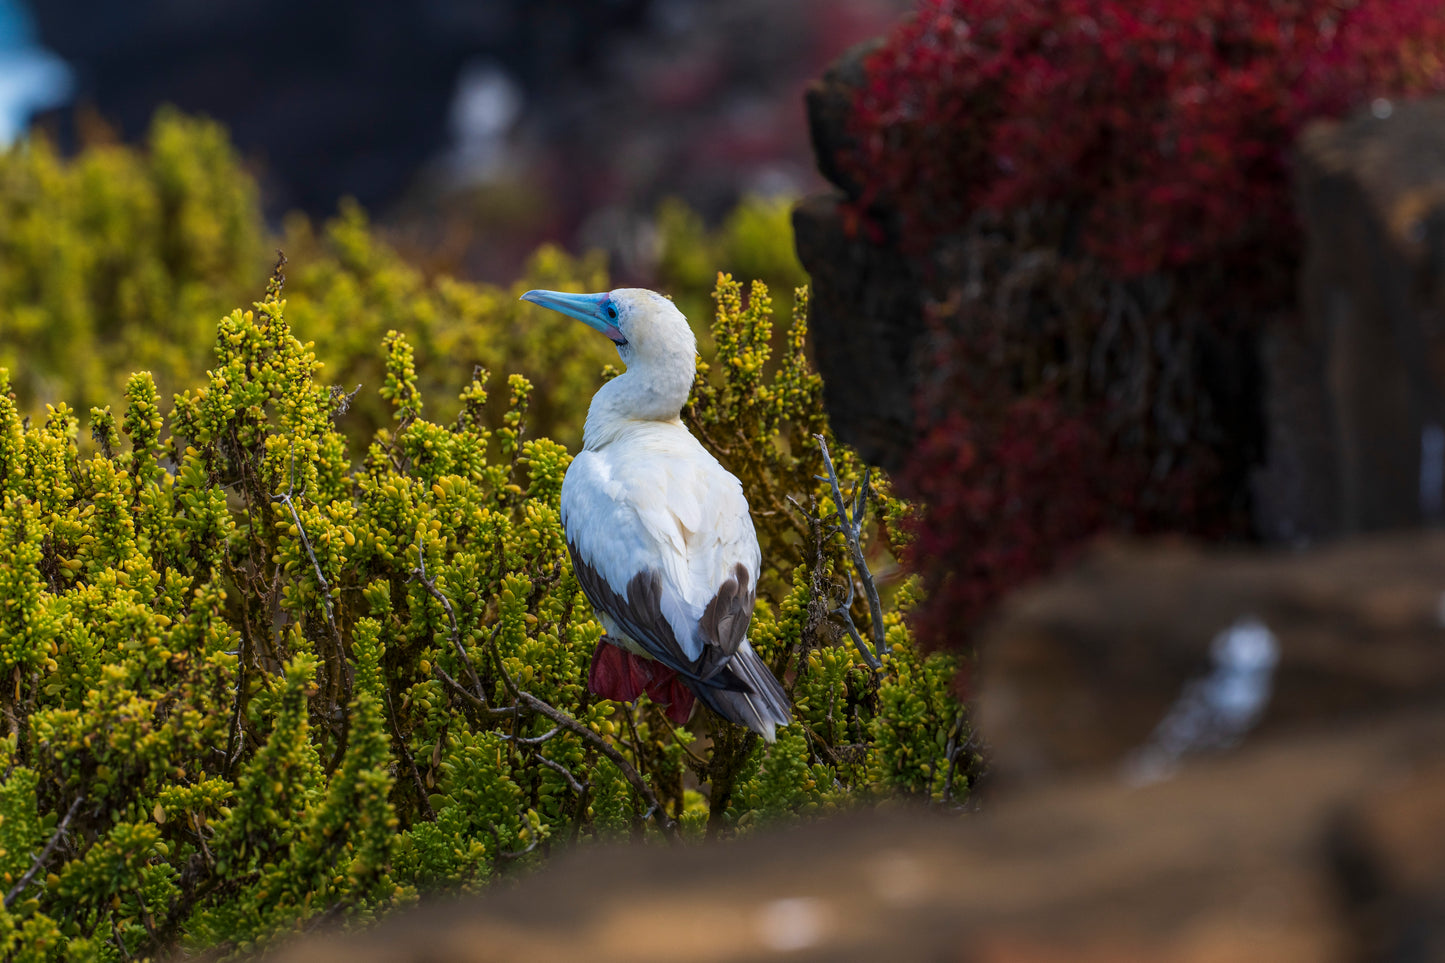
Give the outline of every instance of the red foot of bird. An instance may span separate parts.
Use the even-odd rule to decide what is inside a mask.
[[[685,723],[692,713],[695,697],[675,671],[655,661],[643,658],[603,640],[596,647],[589,672],[588,689],[600,697],[621,702],[634,702],[644,691],[655,703],[667,707],[666,717],[675,724]]]

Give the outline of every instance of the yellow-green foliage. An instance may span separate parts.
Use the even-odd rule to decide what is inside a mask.
[[[15,389],[26,406],[63,396],[84,409],[118,399],[124,373],[142,368],[185,378],[167,384],[176,388],[198,374],[216,317],[241,298],[263,269],[266,254],[254,183],[240,171],[226,135],[217,125],[162,111],[153,126],[144,153],[116,145],[92,146],[72,161],[63,160],[40,138],[0,153],[0,363],[12,370]]]
[[[337,218],[317,229],[302,217],[290,218],[282,238],[269,238],[256,189],[220,126],[165,110],[156,117],[143,151],[116,144],[93,145],[67,161],[38,138],[0,153],[0,365],[8,368],[23,412],[36,414],[49,401],[63,397],[79,411],[120,402],[129,372],[148,369],[164,398],[197,382],[208,368],[215,318],[254,296],[254,282],[275,263],[277,246],[289,256],[287,291],[291,318],[313,343],[332,383],[350,392],[357,384],[374,385],[381,369],[375,349],[388,330],[405,331],[416,351],[419,387],[435,407],[433,418],[450,421],[458,410],[452,386],[476,365],[498,374],[521,373],[535,385],[530,421],[536,432],[575,445],[595,374],[613,355],[605,341],[578,340],[565,319],[517,303],[527,288],[605,290],[610,286],[601,256],[573,258],[553,247],[538,251],[517,283],[504,287],[426,276],[397,256],[373,231],[358,206],[344,203]],[[786,203],[749,199],[714,233],[681,204],[665,204],[659,213],[661,282],[691,316],[702,316],[719,266],[790,290],[804,280],[793,252]],[[363,445],[390,417],[375,392],[365,391],[342,428],[354,445]]]
[[[80,420],[63,404],[27,425],[6,382],[0,385],[0,536],[7,558],[0,615],[0,884],[8,893],[0,921],[0,948],[17,959],[122,958],[184,948],[244,949],[324,919],[363,921],[429,887],[473,886],[562,844],[627,832],[688,837],[900,793],[935,799],[964,791],[963,776],[941,761],[959,722],[946,660],[920,658],[900,617],[907,587],[888,604],[885,669],[875,674],[827,616],[851,576],[840,539],[809,518],[832,510],[811,433],[822,429],[817,380],[803,357],[804,291],[780,361],[770,365],[771,317],[766,288],[755,286],[746,306],[736,283],[721,278],[713,334],[722,352],[686,414],[748,486],[768,564],[751,638],[791,691],[798,717],[773,746],[702,713],[677,731],[645,700],[634,708],[596,699],[584,685],[592,649],[603,633],[570,570],[557,509],[569,451],[526,430],[530,383],[513,375],[504,405],[488,403],[484,372],[460,390],[459,416],[445,424],[427,421],[410,340],[393,331],[376,357],[379,374],[365,388],[391,415],[357,464],[338,426],[343,402],[311,347],[294,336],[278,283],[253,311],[234,311],[219,323],[209,378],[178,397],[164,418],[149,374],[131,377],[121,418],[97,408],[88,419],[95,450],[82,453]],[[856,482],[858,465],[838,451],[844,484]],[[853,607],[866,634],[867,608]]]
[[[539,387],[535,424],[569,442],[577,439],[588,395],[586,383],[609,357],[605,344],[582,343],[559,334],[567,319],[542,317],[516,300],[528,287],[607,289],[606,272],[598,256],[576,260],[551,247],[537,253],[524,277],[508,288],[426,278],[376,237],[359,207],[345,203],[339,216],[317,233],[304,218],[292,218],[284,237],[270,244],[254,186],[220,126],[168,111],[158,114],[143,152],[121,145],[92,145],[72,160],[62,159],[40,138],[0,153],[0,364],[12,370],[12,386],[26,414],[62,397],[82,410],[119,402],[128,371],[150,370],[164,398],[205,376],[216,317],[254,295],[254,283],[276,259],[275,246],[284,248],[296,263],[287,284],[292,311],[337,385],[373,384],[380,371],[375,349],[388,330],[405,330],[417,346],[421,388],[442,402],[440,418],[457,413],[448,386],[475,366],[523,373]],[[390,419],[374,392],[366,392],[346,425],[351,440],[361,443]]]
[[[405,332],[416,352],[419,387],[423,395],[441,401],[436,418],[449,421],[459,411],[451,387],[474,368],[523,374],[534,386],[534,404],[528,415],[537,432],[576,444],[597,371],[615,354],[605,340],[577,339],[574,322],[562,315],[538,311],[518,298],[528,288],[604,291],[610,286],[601,256],[573,259],[555,247],[544,247],[533,256],[522,279],[507,288],[465,283],[446,277],[427,279],[377,238],[359,207],[348,203],[318,239],[304,221],[293,222],[284,243],[293,263],[287,282],[289,316],[316,342],[317,355],[328,363],[328,378],[348,390],[377,383],[382,368],[374,348],[390,330]],[[362,392],[345,427],[354,439],[365,439],[391,419],[376,394]]]
[[[807,282],[805,273],[792,247],[791,204],[786,200],[746,196],[717,231],[709,231],[699,215],[677,199],[665,201],[657,211],[659,281],[690,318],[705,315],[715,276],[720,269],[733,275],[761,280],[774,290],[790,292]]]
[[[703,713],[676,729],[652,705],[618,706],[586,692],[587,667],[602,630],[572,575],[557,514],[561,481],[611,345],[565,318],[516,303],[526,287],[597,291],[609,286],[600,262],[544,249],[509,289],[425,277],[396,258],[352,206],[318,233],[299,221],[286,230],[289,264],[252,311],[230,311],[269,255],[253,189],[217,127],[164,114],[145,153],[98,146],[65,163],[38,141],[0,156],[0,385],[0,943],[5,958],[118,960],[185,949],[241,950],[324,920],[364,921],[430,887],[473,887],[566,843],[625,835],[694,837],[899,794],[942,801],[966,791],[964,772],[945,762],[963,729],[945,658],[919,656],[903,621],[912,583],[885,592],[883,670],[874,672],[838,625],[840,604],[870,638],[869,612],[840,535],[814,435],[827,435],[818,380],[805,361],[806,288],[794,294],[792,321],[775,332],[769,290],[703,272],[707,257],[792,284],[797,278],[781,206],[753,203],[715,237],[674,207],[664,216],[666,269],[695,322],[714,315],[687,422],[745,485],[766,559],[751,639],[793,696],[797,720],[772,747]],[[892,557],[887,523],[870,527],[875,567]],[[856,459],[833,446],[845,493],[861,479]],[[876,478],[869,491],[884,522],[902,510]]]

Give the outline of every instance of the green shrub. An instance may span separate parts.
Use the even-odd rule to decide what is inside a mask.
[[[275,247],[287,251],[289,317],[306,335],[335,385],[375,385],[383,369],[375,348],[390,330],[405,331],[415,349],[418,385],[435,407],[433,418],[450,421],[459,411],[453,386],[477,365],[498,375],[521,373],[534,385],[529,418],[535,432],[576,445],[596,372],[615,356],[604,340],[577,339],[568,320],[517,303],[518,295],[531,288],[604,290],[610,287],[602,255],[574,258],[551,246],[536,253],[517,282],[506,287],[428,276],[396,255],[355,204],[344,203],[337,217],[318,229],[300,215],[288,219],[282,237],[271,240],[257,200],[258,190],[219,125],[165,110],[157,115],[143,151],[117,144],[96,144],[65,160],[39,138],[0,153],[0,364],[12,371],[12,387],[25,414],[40,414],[46,401],[64,397],[79,410],[121,402],[130,371],[149,370],[163,399],[201,380],[210,364],[214,319],[254,296],[255,282],[276,261]],[[691,317],[703,316],[719,266],[789,291],[805,281],[792,250],[787,204],[748,198],[715,232],[679,203],[659,209],[660,281]],[[391,418],[375,391],[360,393],[343,428],[356,452]]]
[[[580,442],[581,427],[597,373],[615,354],[607,342],[576,338],[575,323],[560,315],[547,316],[518,299],[528,289],[607,290],[610,283],[600,254],[574,259],[555,247],[544,247],[531,258],[523,277],[509,287],[466,283],[448,277],[428,278],[398,257],[372,230],[363,211],[347,202],[318,238],[304,221],[293,222],[284,241],[294,263],[287,285],[289,317],[312,339],[334,382],[350,391],[358,385],[377,385],[384,367],[375,349],[389,331],[404,331],[415,350],[418,387],[425,396],[441,401],[436,418],[450,420],[460,411],[453,385],[474,369],[522,374],[533,386],[528,418],[536,431],[573,446]],[[377,429],[391,424],[391,412],[374,391],[359,394],[345,429],[354,442],[362,446]],[[500,429],[500,420],[487,425]]]
[[[467,311],[494,330],[540,328],[498,293],[421,282],[380,254],[353,213],[332,227],[339,264],[303,265],[316,293],[282,301],[279,277],[260,304],[222,318],[205,382],[177,396],[167,417],[151,374],[130,377],[123,412],[92,408],[86,424],[62,403],[27,421],[7,377],[0,373],[0,548],[11,562],[0,571],[0,883],[6,891],[0,945],[14,959],[120,959],[186,949],[244,950],[324,920],[363,922],[431,887],[473,887],[563,845],[621,834],[692,837],[900,794],[940,800],[966,791],[964,772],[949,763],[962,723],[947,661],[917,654],[902,616],[915,594],[909,581],[884,593],[877,627],[843,538],[832,530],[835,497],[813,436],[825,435],[818,379],[804,359],[806,291],[800,290],[776,360],[768,290],[718,279],[712,371],[703,364],[687,421],[746,484],[767,562],[750,638],[791,690],[798,721],[772,746],[703,714],[676,730],[650,704],[616,705],[586,692],[586,667],[602,631],[570,570],[557,510],[568,450],[530,427],[531,382],[513,374],[502,404],[489,401],[484,370],[461,389],[452,417],[431,421],[410,334],[385,333],[379,353],[348,345],[340,378],[292,333],[291,318],[367,317],[366,330],[479,298]],[[560,377],[552,418],[576,418],[598,379],[579,361]],[[559,367],[592,339],[575,325],[515,351]],[[873,480],[872,561],[887,565],[889,523],[903,509]],[[389,421],[355,460],[344,434],[369,406]],[[841,606],[864,639],[886,638],[878,672],[839,629]],[[548,253],[535,269],[568,287],[574,265]],[[863,482],[857,460],[836,451],[843,489]],[[432,352],[458,352],[433,326],[417,325]],[[348,412],[353,378],[365,383]]]
[[[762,280],[772,289],[789,293],[808,281],[794,250],[791,220],[792,203],[785,199],[745,196],[717,231],[710,231],[700,216],[679,199],[669,199],[659,206],[656,219],[658,234],[658,284],[673,296],[687,317],[699,317],[706,314],[717,271],[721,270],[738,277]]]
[[[64,397],[85,409],[119,399],[127,372],[143,368],[155,371],[167,388],[180,388],[201,374],[215,318],[250,294],[265,265],[264,229],[252,180],[243,174],[223,129],[212,123],[187,119],[169,111],[158,114],[144,152],[109,143],[94,146],[65,161],[39,137],[0,153],[0,364],[12,370],[15,390],[28,410],[43,400]]]
[[[562,334],[565,318],[540,318],[515,302],[528,287],[609,287],[600,257],[573,259],[553,247],[537,252],[524,277],[508,289],[422,276],[379,239],[355,204],[344,204],[338,217],[317,232],[304,218],[292,218],[284,237],[270,246],[256,190],[220,126],[165,110],[156,116],[144,151],[110,143],[91,146],[67,161],[39,138],[0,154],[0,363],[12,371],[12,386],[25,413],[35,413],[53,398],[66,398],[80,410],[121,401],[129,371],[149,370],[164,398],[199,381],[210,364],[215,318],[254,295],[254,283],[275,260],[274,246],[283,246],[297,263],[287,288],[292,310],[338,385],[375,384],[381,369],[374,349],[389,330],[405,330],[417,346],[421,387],[436,397],[474,366],[523,373],[538,386],[534,423],[568,444],[577,440],[588,397],[587,382],[610,356],[605,344],[580,343]],[[359,447],[390,418],[373,391],[362,395],[346,430]],[[457,407],[443,403],[441,416],[454,417]]]

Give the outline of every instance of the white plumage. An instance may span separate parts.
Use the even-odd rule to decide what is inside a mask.
[[[534,290],[523,298],[574,316],[611,337],[628,370],[599,389],[589,409],[582,448],[566,474],[561,494],[562,519],[578,578],[604,623],[608,642],[674,671],[690,690],[721,715],[755,730],[771,742],[776,726],[789,723],[787,696],[745,638],[762,558],[741,484],[702,447],[679,420],[695,371],[695,339],[685,319],[670,301],[648,290],[622,289],[604,294],[574,295]],[[599,663],[594,658],[593,687],[598,689]],[[622,697],[637,695],[624,684]]]
[[[635,573],[657,567],[663,572],[662,610],[688,659],[700,659],[704,642],[695,631],[706,607],[740,562],[754,585],[762,559],[741,486],[681,425],[653,422],[634,426],[611,444],[598,450],[583,448],[565,477],[561,498],[562,522],[575,551],[621,595]]]

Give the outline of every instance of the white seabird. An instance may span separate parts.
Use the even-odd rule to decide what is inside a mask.
[[[745,638],[754,605],[761,554],[741,483],[701,446],[679,419],[695,374],[696,341],[685,318],[669,299],[645,289],[620,289],[592,295],[530,290],[521,298],[580,320],[612,339],[627,371],[601,387],[591,402],[585,424],[583,448],[567,470],[561,493],[561,516],[576,576],[607,632],[593,659],[588,686],[602,697],[631,702],[645,690],[656,702],[668,704],[673,721],[686,721],[694,695],[721,716],[773,741],[776,727],[790,723],[788,696]]]

